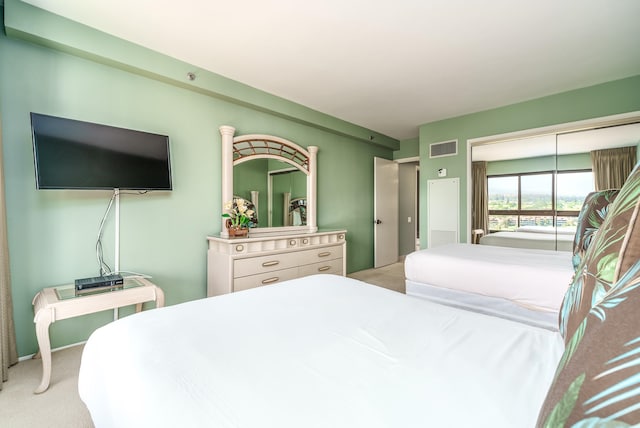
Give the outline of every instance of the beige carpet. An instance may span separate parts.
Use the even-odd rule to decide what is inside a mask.
[[[77,387],[78,373],[83,345],[55,351],[52,356],[52,373],[51,384],[48,390],[40,395],[32,392],[40,383],[42,372],[41,360],[24,360],[9,369],[9,381],[4,383],[0,395],[0,428],[38,428],[42,427],[53,428],[92,428],[93,424],[87,409],[78,396]],[[405,292],[403,263],[396,263],[382,268],[365,270],[349,274],[350,277],[403,293]]]
[[[57,351],[52,354],[52,371],[51,384],[48,390],[41,394],[33,394],[34,389],[40,384],[42,373],[41,359],[22,361],[9,369],[9,380],[3,384],[3,388],[0,392],[0,427],[23,428],[37,428],[42,427],[61,428],[65,427],[89,428],[93,427],[88,411],[80,399],[77,390],[78,373],[83,345]]]
[[[395,291],[403,293],[406,292],[404,272],[404,262],[399,262],[390,265],[375,269],[369,269],[349,274],[349,277],[383,287]]]

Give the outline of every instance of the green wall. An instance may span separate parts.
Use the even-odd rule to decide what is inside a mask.
[[[400,146],[399,150],[394,151],[393,155],[393,159],[396,160],[417,157],[419,156],[419,138],[403,140],[399,142]]]
[[[272,180],[272,199],[272,224],[275,228],[284,226],[285,218],[289,213],[284,208],[284,195],[286,192],[290,193],[290,201],[299,198],[306,198],[307,182],[307,175],[301,171],[297,170],[281,174],[273,175]]]
[[[48,47],[42,37],[30,38],[12,29],[10,37],[0,34],[0,102],[12,288],[19,355],[26,355],[37,351],[31,301],[40,288],[70,282],[75,278],[95,276],[98,272],[95,250],[97,230],[112,193],[105,191],[37,191],[35,187],[29,113],[36,112],[170,135],[174,191],[142,195],[126,194],[121,196],[120,269],[146,273],[164,290],[168,305],[204,297],[206,293],[206,236],[220,232],[221,199],[220,125],[234,125],[238,134],[255,133],[275,134],[305,146],[318,145],[318,226],[324,229],[348,229],[348,272],[373,267],[373,160],[375,156],[390,159],[398,145],[388,138],[387,145],[373,145],[358,137],[360,133],[368,139],[371,132],[260,92],[229,84],[251,103],[207,89],[186,87],[162,76],[175,65],[175,61],[95,32],[89,32],[96,55],[62,46],[59,41],[86,43],[87,39],[68,36],[77,32],[77,25],[18,2],[11,0],[4,3],[13,25],[37,23],[37,31],[51,31],[59,40]],[[94,329],[112,320],[112,311],[58,322],[51,326],[52,347],[57,347],[85,340]],[[114,266],[114,213],[108,217],[103,243],[107,262]],[[126,49],[132,50],[134,65],[105,59],[110,50],[119,55]],[[140,57],[149,56],[147,73],[141,70]],[[201,73],[197,80],[217,79]]]
[[[494,175],[518,173],[525,173],[543,171],[550,171],[555,169],[556,163],[555,156],[537,156],[539,157],[525,158],[487,162],[487,175]]]
[[[592,168],[591,157],[590,153],[581,153],[566,155],[561,155],[557,156],[557,169],[560,171],[571,170],[590,169]]]
[[[460,234],[462,243],[466,241],[467,227],[467,140],[476,138],[570,122],[636,111],[640,111],[640,75],[624,79],[553,95],[529,101],[425,124],[420,127],[419,135],[420,155],[420,209],[421,247],[426,248],[427,231],[426,186],[428,180],[436,179],[438,168],[447,168],[449,178],[460,177]],[[458,138],[458,154],[455,156],[430,159],[428,155],[429,144]]]
[[[536,172],[543,171],[551,171],[556,169],[557,164],[557,171],[585,169],[591,169],[591,161],[589,153],[574,154],[555,156],[542,156],[536,157],[487,162],[487,175],[495,175]]]
[[[258,191],[258,222],[260,227],[267,227],[268,200],[267,196],[268,190],[267,180],[269,159],[256,159],[251,161],[238,164],[233,168],[234,182],[234,196],[239,196],[247,200],[251,200],[251,191]]]

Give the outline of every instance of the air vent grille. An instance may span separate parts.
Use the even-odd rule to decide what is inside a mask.
[[[432,158],[440,157],[457,155],[457,150],[458,140],[451,140],[449,141],[441,142],[430,144],[429,149],[429,157]]]

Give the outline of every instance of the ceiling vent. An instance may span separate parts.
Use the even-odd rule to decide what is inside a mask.
[[[447,141],[435,143],[429,145],[429,157],[432,158],[457,155],[458,140],[451,140]]]

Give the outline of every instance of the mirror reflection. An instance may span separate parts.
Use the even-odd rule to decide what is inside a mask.
[[[586,195],[595,190],[621,187],[621,183],[635,163],[637,149],[640,142],[640,124],[635,123],[581,131],[561,133],[472,146],[472,227],[475,242],[490,245],[571,251],[579,213]],[[605,167],[598,167],[598,159],[607,158]],[[617,170],[620,177],[611,177],[611,173],[603,171]],[[625,163],[631,166],[620,167]]]
[[[307,213],[307,175],[289,164],[272,159],[259,158],[238,164],[233,167],[233,194],[253,202],[257,210],[258,227],[269,227],[302,226],[306,225]]]

